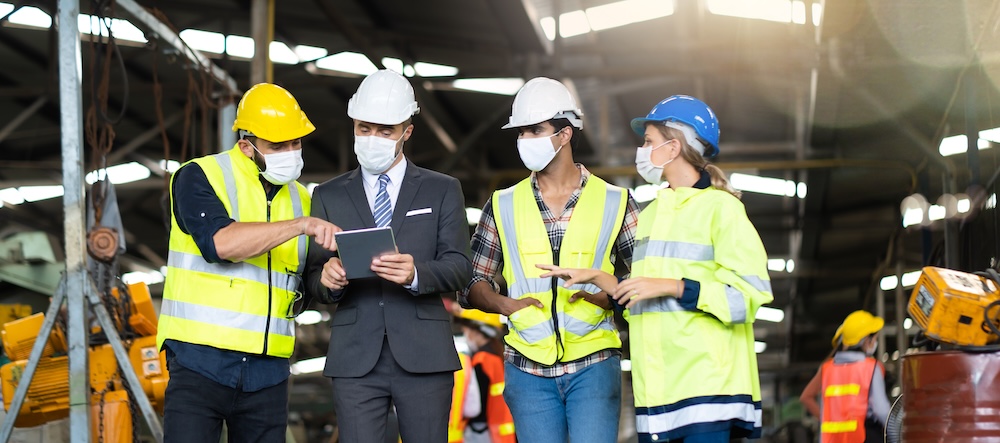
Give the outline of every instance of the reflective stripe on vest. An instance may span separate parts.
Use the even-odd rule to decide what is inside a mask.
[[[823,364],[821,371],[822,386],[821,443],[849,443],[864,442],[866,437],[864,422],[867,416],[869,391],[873,374],[877,367],[875,359],[868,357],[861,361],[838,364],[830,360]]]
[[[526,315],[539,316],[531,312],[516,312],[507,320],[511,331],[506,342],[528,358],[543,364],[551,364],[553,357],[550,352],[527,349],[518,342],[550,348],[545,341],[552,340],[551,349],[555,349],[555,332],[550,303],[544,302],[551,298],[553,280],[549,278],[528,277],[519,240],[518,225],[516,217],[519,205],[516,195],[520,191],[522,200],[532,194],[529,178],[516,185],[494,194],[497,223],[505,258],[504,271],[508,281],[508,295],[516,300],[530,295],[540,299],[547,305],[543,320],[536,318],[534,324],[517,324]],[[579,262],[581,254],[592,255],[592,260],[577,265],[613,272],[613,267],[608,260],[612,241],[618,236],[623,217],[626,194],[621,188],[612,186],[595,176],[591,176],[579,199],[563,240],[562,254],[576,254]],[[592,323],[569,314],[565,299],[560,296],[556,302],[556,316],[560,330],[578,337],[585,337],[583,341],[593,340],[595,349],[585,349],[588,345],[576,345],[581,357],[608,347],[620,346],[612,316],[602,310]],[[579,222],[598,218],[596,213],[587,214],[587,210],[600,212],[600,228],[594,232],[595,238],[586,238],[589,234],[573,230],[573,219]],[[571,293],[582,290],[591,293],[601,292],[594,284],[578,284],[568,288],[558,286],[558,291]],[[594,245],[592,254],[577,245],[569,245],[569,241],[583,245]],[[531,225],[536,219],[533,214],[525,229],[540,229]],[[545,254],[545,263],[552,263],[552,250]],[[567,351],[566,359],[578,353]],[[542,223],[539,213],[536,221]],[[574,246],[582,251],[575,253]],[[584,309],[580,303],[577,309]],[[520,205],[528,205],[523,200]],[[531,196],[532,207],[535,201]],[[608,334],[604,336],[590,334]]]
[[[161,312],[170,316],[198,322],[218,324],[233,328],[254,332],[276,334],[290,337],[294,337],[294,321],[273,316],[268,323],[268,317],[177,301],[164,298],[161,305]]]

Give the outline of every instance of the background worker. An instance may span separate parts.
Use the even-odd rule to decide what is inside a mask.
[[[608,295],[592,284],[566,288],[555,278],[542,278],[536,264],[561,264],[566,266],[599,268],[609,273],[627,269],[632,256],[638,207],[627,190],[606,183],[572,158],[582,136],[583,114],[566,85],[548,78],[535,78],[526,83],[515,96],[509,121],[502,129],[517,129],[517,152],[531,175],[514,186],[495,192],[485,206],[472,240],[474,277],[461,297],[463,305],[507,316],[511,329],[506,336],[504,397],[513,415],[517,437],[520,442],[616,442],[619,424],[621,391],[620,342]],[[501,295],[493,277],[500,271],[508,285],[507,295]]]
[[[884,320],[860,309],[848,315],[835,334],[832,343],[836,352],[832,359],[826,361],[801,394],[800,399],[809,412],[820,419],[821,443],[847,443],[882,442],[885,428],[890,410],[890,404],[885,390],[884,367],[873,357],[878,345],[877,335],[884,326]],[[822,404],[817,403],[817,397],[822,398]]]
[[[481,401],[481,412],[469,420],[464,432],[464,443],[512,443],[516,441],[513,419],[502,395],[505,387],[504,364],[502,357],[503,347],[499,340],[503,327],[499,315],[487,313],[473,309],[460,309],[456,315],[471,355],[471,362],[478,384]]]
[[[279,86],[264,83],[253,87],[242,96],[232,129],[240,134],[237,144],[226,152],[194,159],[174,173],[171,182],[171,225],[167,271],[157,337],[159,347],[166,351],[170,379],[165,394],[164,441],[219,443],[223,420],[228,424],[229,441],[284,441],[287,418],[289,361],[294,345],[294,302],[301,297],[299,292],[309,235],[320,248],[334,249],[334,234],[341,229],[327,221],[309,217],[310,197],[306,188],[296,181],[302,169],[302,139],[315,129],[291,94]]]
[[[471,279],[468,227],[462,190],[458,179],[413,165],[402,152],[414,129],[411,118],[419,111],[411,85],[401,74],[382,69],[366,77],[348,104],[347,114],[353,121],[356,154],[360,167],[317,186],[313,195],[313,214],[347,229],[391,227],[399,253],[383,255],[372,260],[371,269],[377,277],[348,281],[340,257],[319,248],[310,248],[307,287],[312,295],[324,303],[339,303],[331,319],[331,336],[324,374],[332,379],[335,407],[343,443],[383,441],[390,404],[395,405],[402,441],[413,443],[442,443],[446,441],[454,378],[453,372],[461,368],[451,331],[450,316],[441,301],[441,293],[459,291]]]
[[[739,198],[721,170],[707,161],[719,153],[719,123],[713,111],[703,102],[690,96],[676,95],[659,102],[646,116],[632,120],[632,130],[645,141],[636,151],[637,173],[651,185],[669,183],[641,213],[631,277],[619,283],[616,277],[598,269],[568,269],[547,265],[537,265],[552,271],[541,276],[566,278],[565,285],[594,283],[627,308],[636,416],[640,442],[724,443],[733,438],[758,438],[761,433],[761,397],[754,341],[753,324],[758,307],[773,300],[768,276],[766,251]]]

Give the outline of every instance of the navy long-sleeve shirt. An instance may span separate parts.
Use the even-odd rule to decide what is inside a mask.
[[[253,392],[279,384],[289,377],[289,361],[285,358],[239,352],[167,339],[164,344],[169,362],[194,371],[220,384],[247,392]],[[219,257],[215,247],[214,236],[219,230],[235,222],[230,216],[200,166],[195,163],[189,163],[178,170],[173,180],[172,195],[173,213],[182,232],[191,236],[201,252],[204,259],[211,263],[222,263],[227,261]],[[280,188],[275,186],[268,193],[268,200],[272,199]],[[215,294],[204,294],[206,298]]]

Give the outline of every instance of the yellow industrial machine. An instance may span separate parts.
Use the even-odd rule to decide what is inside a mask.
[[[164,395],[168,379],[164,354],[156,349],[157,319],[148,288],[144,283],[130,284],[124,297],[115,288],[111,293],[119,308],[109,310],[119,330],[129,331],[130,336],[122,336],[129,350],[129,358],[140,384],[134,391],[144,393],[158,412],[162,413]],[[111,345],[107,343],[91,344],[88,356],[90,385],[92,393],[91,404],[92,437],[94,441],[115,442],[130,442],[133,438],[133,409]],[[53,329],[30,385],[25,401],[15,422],[17,427],[34,426],[69,416],[69,404],[68,361],[65,337],[58,324]],[[42,326],[45,314],[40,313],[5,324],[0,332],[4,348],[13,362],[0,367],[0,379],[5,409],[9,409],[29,354]],[[101,337],[100,327],[93,327],[91,333],[93,337]]]
[[[925,267],[911,294],[908,310],[913,319],[929,338],[940,342],[963,346],[983,346],[1000,340],[995,328],[1000,325],[1000,309],[996,309],[996,304],[1000,299],[1000,289],[993,279],[974,274],[936,267]]]

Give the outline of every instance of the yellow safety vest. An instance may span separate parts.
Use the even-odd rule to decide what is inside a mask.
[[[291,355],[294,345],[294,322],[289,318],[305,264],[308,238],[303,235],[289,240],[266,253],[237,263],[208,263],[191,236],[181,231],[172,212],[167,271],[157,337],[158,348],[167,339],[209,346],[222,349],[287,358]],[[281,187],[270,204],[259,179],[256,164],[235,147],[229,151],[192,160],[200,166],[231,217],[238,222],[276,222],[309,215],[310,197],[306,188],[297,182]]]
[[[534,266],[538,264],[553,264],[553,251],[528,178],[512,187],[493,193],[492,203],[503,254],[504,266],[502,274],[508,285],[508,296],[515,299],[531,297],[543,302],[544,308],[530,307],[515,312],[508,318],[509,332],[505,338],[506,343],[531,360],[548,365],[576,360],[601,350],[620,347],[621,343],[613,319],[613,313],[581,299],[573,303],[568,302],[569,295],[581,290],[596,294],[600,289],[593,284],[577,285],[567,288],[549,278],[539,278],[545,271]],[[615,268],[610,260],[611,248],[621,229],[627,202],[627,192],[591,174],[576,205],[558,253],[559,266],[571,268],[596,268],[612,274]]]
[[[705,189],[685,188],[660,190],[657,197],[640,215],[631,271],[631,278],[644,277],[679,279],[686,278],[701,283],[696,309],[687,309],[671,296],[640,301],[624,314],[628,321],[638,433],[672,439],[684,437],[686,431],[677,429],[699,424],[720,423],[744,430],[743,436],[759,435],[761,424],[761,398],[752,324],[758,307],[773,300],[766,264],[767,256],[759,236],[747,217],[743,204],[729,193],[710,187]]]

